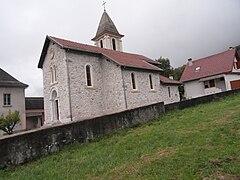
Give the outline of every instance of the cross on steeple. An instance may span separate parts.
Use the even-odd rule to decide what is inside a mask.
[[[105,6],[106,2],[104,0],[102,6],[104,7],[104,11],[106,11],[106,7]]]

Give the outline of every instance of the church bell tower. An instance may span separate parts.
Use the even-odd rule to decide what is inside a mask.
[[[121,38],[125,36],[123,35],[121,35],[118,31],[116,27],[111,19],[107,13],[105,9],[104,9],[97,31],[95,37],[91,40],[95,42],[95,44],[97,47],[109,49],[117,51],[122,51],[122,42]]]

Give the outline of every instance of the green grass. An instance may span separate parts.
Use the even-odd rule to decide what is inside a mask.
[[[223,176],[226,178],[240,178],[240,95],[230,96],[221,100],[201,105],[183,110],[179,110],[167,113],[165,116],[150,123],[109,135],[91,143],[81,144],[76,143],[65,148],[62,151],[41,159],[13,169],[0,170],[0,179],[94,179],[204,179],[216,179]]]

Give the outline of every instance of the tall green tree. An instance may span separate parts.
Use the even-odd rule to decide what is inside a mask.
[[[156,60],[156,61],[160,63],[159,67],[164,71],[161,72],[161,76],[162,75],[166,77],[173,76],[174,79],[176,80],[180,80],[182,74],[185,67],[185,65],[175,68],[172,67],[170,63],[170,59],[161,57]]]
[[[160,63],[159,67],[163,70],[161,74],[162,75],[166,77],[172,76],[173,74],[173,68],[170,64],[170,60],[167,58],[166,58],[161,57],[156,60],[156,61]]]
[[[185,65],[178,67],[173,69],[173,76],[175,80],[180,80],[182,74],[185,68]]]
[[[15,126],[20,120],[19,112],[17,111],[13,112],[9,111],[8,115],[5,116],[3,115],[0,116],[0,129],[7,133],[8,134],[12,134],[13,132],[13,130]]]

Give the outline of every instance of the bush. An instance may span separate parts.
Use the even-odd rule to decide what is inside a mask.
[[[12,134],[13,132],[13,130],[15,126],[20,120],[19,112],[17,111],[13,112],[9,111],[9,114],[5,116],[3,115],[0,116],[0,129],[8,134]]]

